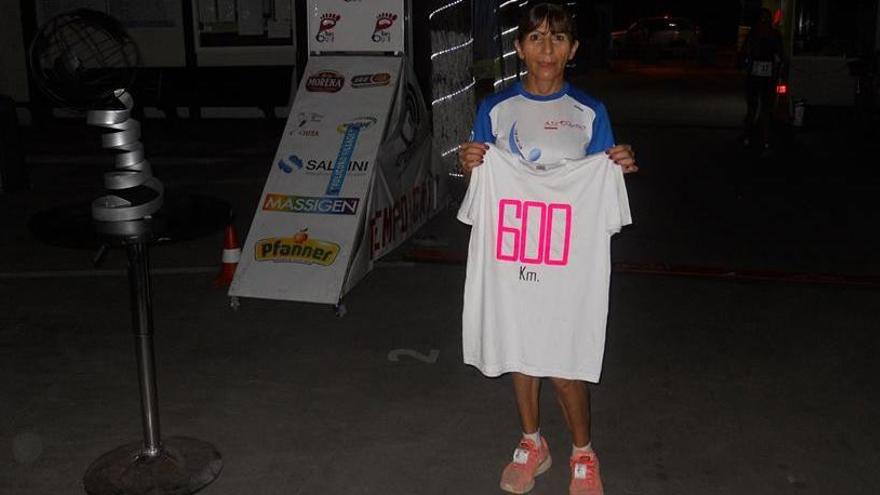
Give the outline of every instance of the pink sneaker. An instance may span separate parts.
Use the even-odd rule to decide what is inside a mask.
[[[552,466],[552,461],[547,443],[542,436],[540,448],[531,440],[523,438],[514,453],[512,462],[507,465],[502,474],[500,485],[501,489],[509,493],[518,494],[524,494],[532,490],[534,486],[534,478],[548,470]]]
[[[603,495],[604,491],[600,475],[599,462],[594,452],[580,453],[572,456],[570,460],[571,472],[571,480],[569,488],[570,495]]]

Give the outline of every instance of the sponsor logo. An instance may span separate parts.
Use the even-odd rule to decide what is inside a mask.
[[[318,173],[325,173],[332,172],[335,167],[336,160],[319,160],[311,159],[305,162],[304,170],[307,172]],[[356,161],[358,160],[350,160],[347,167],[343,168],[348,172],[363,173],[369,169],[370,161],[366,160]]]
[[[320,136],[320,130],[312,128],[312,125],[321,123],[324,119],[324,115],[313,112],[297,112],[297,129],[296,134],[300,136],[309,137],[316,137]]]
[[[287,174],[291,174],[295,171],[301,171],[310,175],[321,175],[333,172],[337,160],[327,159],[312,159],[304,160],[295,155],[291,155],[286,159],[282,158],[277,163],[277,167]],[[348,166],[343,168],[344,171],[356,175],[362,175],[368,171],[371,163],[369,160],[347,160]]]
[[[373,126],[378,122],[376,118],[368,116],[360,116],[341,124],[337,128],[337,132],[343,134],[347,132],[349,128],[356,128],[360,130],[364,130]]]
[[[310,160],[306,162],[306,171],[331,172],[333,169],[334,160]],[[370,169],[370,160],[351,160],[348,164],[348,172],[366,172],[369,167]]]
[[[303,162],[297,155],[293,154],[288,157],[286,161],[283,158],[278,161],[278,168],[282,170],[283,172],[288,174],[292,172],[294,167],[299,170],[303,168]]]
[[[390,84],[391,78],[391,74],[387,73],[377,73],[375,74],[366,74],[353,76],[351,79],[351,86],[354,88],[364,88],[382,86],[386,86]]]
[[[293,263],[312,265],[330,266],[334,263],[341,247],[334,243],[310,238],[307,232],[308,229],[304,229],[289,237],[280,237],[261,239],[255,244],[255,261],[262,262],[268,261],[272,262]]]
[[[323,92],[334,93],[339,91],[344,87],[345,81],[345,77],[341,74],[335,71],[329,70],[320,71],[308,77],[306,84],[307,91],[314,92]]]
[[[334,29],[341,17],[338,13],[323,13],[320,18],[318,31],[315,37],[316,40],[321,43],[328,42],[333,42],[335,38]]]
[[[373,42],[380,43],[391,42],[391,34],[389,30],[397,19],[398,15],[388,12],[384,12],[377,15],[374,31],[371,38]]]
[[[269,211],[292,213],[338,215],[352,215],[356,214],[360,198],[320,197],[296,196],[268,193],[262,206],[262,210]]]
[[[566,120],[555,120],[553,121],[545,121],[544,126],[544,130],[557,130],[561,128],[575,129],[580,130],[586,130],[586,126],[582,124],[577,123]]]
[[[297,114],[298,128],[302,128],[310,124],[314,124],[322,122],[325,116],[321,114],[314,112],[298,112]]]
[[[340,194],[346,177],[351,167],[352,158],[362,127],[358,125],[348,125],[344,133],[337,155],[325,193],[327,196],[336,196]],[[347,168],[344,164],[349,164]]]

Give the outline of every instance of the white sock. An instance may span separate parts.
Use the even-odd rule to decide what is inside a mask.
[[[591,442],[586,445],[587,446],[579,447],[578,447],[573,444],[572,447],[572,456],[574,456],[578,454],[589,453],[593,453],[592,443]]]
[[[523,438],[528,439],[534,442],[535,445],[540,448],[541,446],[541,439],[540,430],[536,430],[535,432],[530,434],[528,433],[523,432]]]

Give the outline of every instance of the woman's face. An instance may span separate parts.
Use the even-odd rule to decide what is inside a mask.
[[[525,38],[521,42],[518,38],[515,43],[518,55],[523,60],[529,71],[529,77],[541,82],[559,82],[563,80],[565,66],[574,56],[578,46],[578,42],[572,40],[570,35],[563,33],[552,33],[546,21],[535,30],[526,34]]]

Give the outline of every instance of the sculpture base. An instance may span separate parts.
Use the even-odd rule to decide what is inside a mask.
[[[93,462],[84,475],[84,488],[89,495],[186,495],[195,493],[205,487],[216,479],[222,468],[222,460],[218,451],[209,443],[196,439],[181,437],[171,437],[163,441],[160,451],[154,455],[147,455],[141,442],[121,446],[103,455]]]

